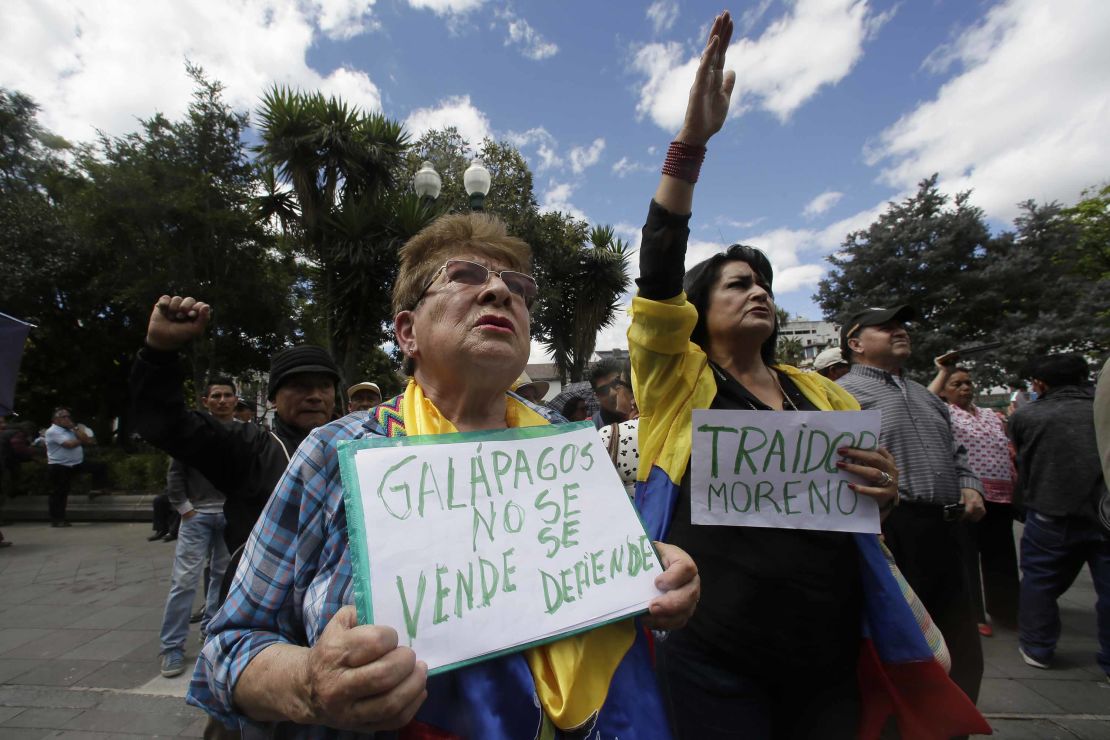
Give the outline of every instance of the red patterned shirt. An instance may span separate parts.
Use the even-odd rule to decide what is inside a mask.
[[[1000,418],[994,411],[980,409],[972,403],[970,411],[966,411],[955,405],[949,404],[954,440],[967,449],[970,466],[982,481],[986,500],[997,503],[1012,503],[1015,474],[1010,448],[1010,443]]]

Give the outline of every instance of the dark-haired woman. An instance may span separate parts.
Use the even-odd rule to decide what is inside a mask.
[[[899,593],[876,536],[814,531],[694,525],[690,513],[691,411],[698,408],[772,411],[859,410],[855,398],[822,376],[775,363],[776,317],[770,264],[761,251],[738,244],[683,273],[693,192],[705,144],[725,121],[735,76],[722,70],[733,21],[726,12],[715,20],[690,93],[684,126],[670,150],[643,232],[639,294],[634,300],[629,346],[640,416],[639,443],[641,461],[636,501],[650,530],[685,548],[698,563],[703,589],[699,608],[684,629],[671,633],[658,647],[660,677],[668,697],[672,722],[678,738],[845,738],[874,736],[890,710],[861,711],[862,684],[856,683],[861,657],[861,628],[876,602],[868,593],[881,590],[885,610],[902,615],[890,618],[894,629],[918,628]],[[885,511],[897,501],[897,470],[889,452],[842,449],[840,466],[864,480],[854,490],[874,498]],[[942,684],[949,683],[939,667],[929,675]],[[910,636],[923,644],[921,630]]]

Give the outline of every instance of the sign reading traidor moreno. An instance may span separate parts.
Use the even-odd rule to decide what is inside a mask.
[[[852,490],[848,483],[872,483],[842,472],[835,464],[842,457],[837,450],[848,447],[876,449],[881,425],[880,411],[797,412],[697,410],[693,411],[693,446],[691,462],[691,515],[693,524],[744,526],[878,533],[881,526],[876,502]]]

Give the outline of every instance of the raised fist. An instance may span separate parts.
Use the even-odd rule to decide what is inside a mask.
[[[158,300],[152,312],[145,340],[146,344],[153,349],[165,351],[176,351],[192,340],[202,335],[207,325],[211,311],[210,306],[191,297],[184,297],[163,295]]]

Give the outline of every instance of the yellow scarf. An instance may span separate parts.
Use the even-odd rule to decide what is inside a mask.
[[[612,677],[634,640],[635,634],[632,620],[623,620],[547,644],[527,649],[524,653],[534,679],[537,695],[548,718],[561,730],[572,730],[589,720],[604,704]],[[410,380],[404,392],[401,409],[406,435],[411,436],[458,432],[453,423],[442,415],[414,380]],[[545,425],[549,421],[513,397],[507,397],[505,421],[509,428]]]

